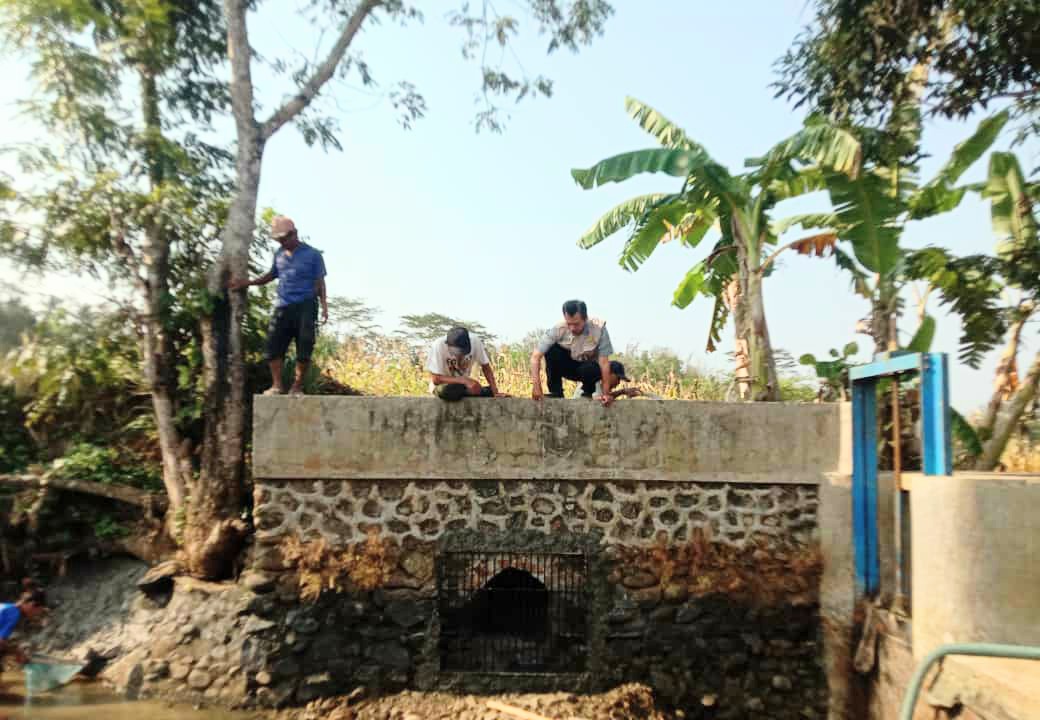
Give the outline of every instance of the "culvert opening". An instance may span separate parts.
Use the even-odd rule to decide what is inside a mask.
[[[481,673],[571,673],[585,671],[587,651],[588,601],[587,592],[588,562],[585,554],[450,552],[438,556],[438,601],[440,621],[440,662],[442,671]]]

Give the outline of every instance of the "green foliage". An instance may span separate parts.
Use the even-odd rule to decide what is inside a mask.
[[[931,315],[925,315],[922,320],[912,339],[906,347],[907,351],[919,353],[925,353],[929,351],[933,342],[936,329],[936,321]]]
[[[93,530],[95,535],[98,539],[107,540],[117,539],[128,535],[130,531],[121,523],[114,519],[108,514],[101,515],[94,523]]]
[[[904,209],[900,199],[890,195],[888,183],[876,173],[866,173],[854,180],[835,175],[829,179],[828,188],[838,219],[835,229],[843,239],[848,239],[852,244],[856,259],[865,269],[877,273],[889,273],[895,266],[898,259],[901,230],[898,219]]]
[[[1009,112],[1003,111],[983,120],[973,134],[955,147],[950,157],[934,178],[910,199],[911,212],[915,218],[925,217],[952,209],[958,204],[966,189],[954,187],[962,175],[990,149],[1009,120]]]
[[[471,9],[470,2],[463,3],[460,9],[448,14],[449,24],[465,29],[467,38],[462,48],[463,57],[470,60],[479,58],[482,81],[481,92],[483,107],[476,117],[476,129],[500,132],[503,128],[502,111],[493,100],[497,97],[512,97],[518,102],[528,97],[551,96],[553,89],[552,80],[543,76],[528,77],[520,65],[518,75],[504,64],[505,57],[517,58],[516,52],[505,53],[514,36],[518,34],[521,23],[517,17],[499,12],[494,3],[484,0]],[[527,0],[516,4],[533,21],[539,35],[548,37],[547,52],[551,54],[562,47],[576,52],[602,33],[606,22],[613,13],[613,7],[604,0]],[[387,3],[388,13],[399,18],[420,16],[417,11],[398,3]],[[493,57],[501,58],[497,64],[488,59]]]
[[[37,453],[31,436],[25,426],[25,417],[21,405],[10,386],[0,385],[0,473],[19,472],[36,459]]]
[[[850,395],[849,369],[856,364],[852,359],[859,351],[859,347],[854,341],[846,345],[840,352],[834,348],[829,351],[832,360],[817,360],[813,354],[803,354],[798,360],[799,364],[813,367],[820,382],[822,399],[830,401],[841,400],[847,400]]]
[[[642,128],[656,139],[663,147],[695,151],[702,150],[701,146],[688,137],[683,130],[656,110],[632,97],[626,97],[625,104],[626,111]]]
[[[56,477],[107,484],[123,484],[154,491],[159,490],[163,485],[158,467],[142,464],[140,458],[134,457],[113,447],[105,447],[85,442],[81,442],[70,448],[64,456],[54,461],[53,472]]]
[[[958,412],[951,408],[951,432],[959,447],[968,458],[973,459],[982,455],[983,449],[982,440],[970,422]],[[958,466],[964,464],[959,462]]]
[[[125,314],[119,312],[108,315],[86,310],[75,315],[57,308],[42,319],[19,347],[11,351],[0,364],[0,384],[12,388],[16,396],[24,402],[25,426],[45,449],[79,434],[112,433],[135,417],[142,410],[144,398],[138,385],[139,354],[136,340]]]
[[[1005,335],[1013,309],[1005,304],[1005,291],[1011,288],[1040,303],[1040,241],[1037,230],[1036,205],[1030,195],[1017,159],[1012,154],[996,152],[991,155],[988,180],[978,190],[991,201],[991,213],[996,242],[995,254],[991,256],[978,254],[957,258],[942,248],[927,247],[908,254],[906,264],[907,276],[926,281],[938,290],[943,303],[962,318],[961,359],[972,367],[977,367],[986,353],[995,347]]]
[[[584,189],[590,189],[611,182],[622,182],[638,174],[647,173],[663,173],[677,177],[687,177],[694,169],[708,163],[709,159],[702,150],[692,150],[660,148],[652,148],[643,150],[625,153],[608,158],[587,169],[574,169],[570,172],[575,181]]]
[[[1040,299],[1040,239],[1036,215],[1039,204],[1030,196],[1018,159],[1011,153],[996,152],[991,155],[988,178],[981,194],[990,200],[992,225],[996,241],[995,253],[1002,265],[1001,271],[1009,286],[1022,290]]]
[[[630,229],[619,263],[628,270],[637,270],[661,244],[677,240],[685,247],[696,248],[713,228],[720,233],[712,252],[688,271],[673,294],[673,305],[685,309],[699,294],[716,299],[708,335],[707,350],[714,351],[728,313],[721,297],[734,279],[741,285],[736,301],[749,307],[737,319],[764,316],[760,289],[761,276],[772,272],[771,260],[763,265],[769,247],[778,241],[771,229],[770,213],[779,201],[823,187],[827,179],[843,178],[844,192],[836,179],[831,191],[840,209],[827,219],[843,224],[854,251],[869,268],[880,268],[895,261],[894,234],[854,203],[864,194],[861,186],[875,181],[861,177],[862,149],[859,139],[849,130],[812,118],[799,132],[775,145],[763,156],[746,161],[751,170],[736,176],[711,158],[708,152],[658,111],[629,97],[625,104],[630,116],[663,146],[609,157],[589,168],[571,170],[574,180],[586,190],[609,182],[621,182],[641,173],[663,173],[684,178],[683,186],[677,194],[640,196],[617,206],[601,218],[579,240],[580,247],[590,248],[616,232]],[[775,364],[768,350],[764,323],[760,319],[756,325],[737,329],[748,341],[747,362],[751,370],[755,397],[775,397]]]
[[[632,223],[645,216],[650,210],[659,206],[662,202],[676,196],[662,193],[654,193],[637,197],[624,201],[604,215],[579,239],[578,245],[584,249],[591,248],[603,240],[622,230]]]
[[[935,79],[925,84],[921,108],[928,114],[964,118],[996,101],[1010,99],[1014,115],[1027,119],[1023,134],[1040,132],[1040,100],[1035,89],[1040,85],[1040,68],[1036,54],[1040,24],[1040,6],[1033,0],[1003,0],[999,2],[978,2],[974,0],[919,0],[915,2],[895,2],[891,0],[814,0],[815,16],[778,64],[777,92],[832,118],[884,127],[902,110],[907,91],[905,78],[909,69],[918,66],[932,71]]]
[[[20,343],[22,334],[32,329],[36,322],[36,314],[17,297],[17,295],[6,299],[0,299],[0,355],[5,354]]]

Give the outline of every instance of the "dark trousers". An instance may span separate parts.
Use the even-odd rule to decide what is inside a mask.
[[[447,383],[435,386],[434,394],[443,400],[451,402],[460,400],[465,397],[469,397],[466,386],[458,383]],[[482,386],[480,395],[470,397],[494,397],[490,387]]]
[[[283,359],[291,342],[295,342],[297,361],[306,363],[310,361],[316,339],[317,311],[318,309],[316,299],[312,298],[301,302],[278,307],[274,311],[269,324],[265,354],[266,360]]]
[[[554,344],[544,355],[545,360],[548,391],[550,395],[563,397],[563,379],[567,379],[580,382],[582,386],[582,395],[590,396],[594,393],[596,384],[601,378],[601,370],[597,360],[578,361],[573,358],[568,350],[558,344]]]

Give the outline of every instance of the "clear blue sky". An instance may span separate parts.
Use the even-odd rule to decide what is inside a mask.
[[[803,114],[771,95],[772,67],[807,18],[806,0],[741,0],[727,3],[619,0],[605,36],[579,54],[544,55],[544,40],[528,32],[515,49],[528,74],[546,73],[555,80],[555,98],[520,103],[502,136],[473,133],[479,74],[460,57],[461,32],[444,18],[455,2],[431,3],[424,25],[369,27],[356,42],[384,91],[400,80],[412,81],[426,97],[429,114],[410,131],[401,130],[382,92],[337,86],[330,109],[342,120],[343,153],[308,149],[295,131],[287,127],[267,147],[260,203],[292,216],[310,242],[325,252],[331,293],[359,297],[380,308],[383,325],[392,329],[401,314],[433,311],[479,321],[507,340],[556,321],[563,299],[585,298],[592,314],[607,319],[615,346],[670,347],[708,370],[726,368],[732,327],[718,353],[703,353],[711,301],[701,298],[683,312],[670,306],[674,286],[705,251],[666,245],[637,273],[624,272],[616,262],[623,237],[584,252],[574,242],[599,215],[620,200],[644,191],[677,189],[677,179],[656,175],[591,191],[580,191],[568,173],[609,155],[654,144],[624,113],[624,97],[630,94],[660,109],[733,170],[800,126]],[[852,334],[856,321],[868,313],[867,303],[850,292],[848,278],[827,261],[790,256],[766,283],[767,313],[774,345],[797,356],[808,351],[821,355],[854,339],[869,348],[869,338]],[[954,213],[909,229],[907,245],[941,244],[960,254],[993,250],[988,208],[973,198]],[[286,8],[269,5],[252,23],[254,44],[267,57],[298,51],[311,56],[318,33],[299,23]],[[956,367],[952,385],[954,404],[967,413],[988,397],[995,357],[980,372]],[[925,132],[925,179],[975,124],[932,122]],[[0,66],[6,77],[0,136],[23,137],[32,131],[14,120],[13,100],[25,94],[25,65],[10,59]],[[934,349],[956,354],[959,322],[945,316],[933,298],[930,310],[941,317]],[[88,281],[77,279],[76,292],[65,277],[42,284],[42,290],[89,300],[99,297]],[[810,197],[781,206],[777,216],[826,207],[826,197]],[[0,277],[38,290],[39,282],[23,283],[5,266]],[[986,168],[978,166],[967,179],[981,178]],[[905,330],[912,333],[915,313],[910,311]],[[1035,148],[1025,148],[1028,161],[1036,159]],[[278,96],[267,92],[267,106]]]

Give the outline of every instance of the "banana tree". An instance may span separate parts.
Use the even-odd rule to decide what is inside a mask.
[[[732,174],[676,125],[649,106],[629,97],[625,105],[630,116],[663,146],[612,156],[587,169],[573,169],[572,176],[582,188],[589,189],[611,182],[622,182],[641,173],[662,173],[684,179],[678,192],[642,195],[623,202],[602,216],[578,241],[579,247],[590,248],[624,229],[631,230],[620,257],[622,267],[635,272],[660,245],[674,240],[689,248],[697,247],[714,228],[718,234],[711,252],[688,271],[674,293],[673,304],[684,309],[700,294],[715,299],[706,350],[713,351],[729,313],[734,318],[736,373],[742,399],[779,400],[779,386],[766,317],[762,283],[769,269],[767,251],[778,242],[770,221],[770,213],[781,200],[823,188],[824,173],[838,173],[854,179],[860,171],[860,144],[851,132],[816,121],[772,149],[745,174]],[[830,233],[820,237],[804,239],[805,243],[830,242]],[[872,265],[874,260],[864,257],[863,264]],[[881,255],[895,248],[878,248]]]
[[[1040,235],[1038,231],[1037,211],[1040,185],[1027,183],[1017,158],[1010,152],[993,152],[990,157],[988,178],[985,182],[971,187],[990,200],[992,224],[997,243],[995,256],[977,255],[956,258],[942,248],[927,247],[908,256],[908,268],[911,276],[928,282],[937,289],[943,302],[962,318],[961,356],[970,366],[977,367],[984,354],[1004,340],[1005,347],[995,375],[994,390],[980,423],[974,428],[976,437],[965,444],[976,448],[976,469],[991,470],[997,466],[1010,438],[1030,406],[1036,403],[1040,386],[1040,351],[1035,357],[1024,377],[1019,376],[1017,358],[1023,332],[1040,307]]]
[[[834,208],[834,212],[799,215],[774,224],[772,231],[779,236],[796,225],[806,229],[822,229],[858,248],[854,258],[842,253],[838,247],[832,249],[836,263],[851,274],[854,290],[871,302],[871,314],[858,325],[857,330],[873,337],[875,352],[898,349],[901,345],[897,335],[897,321],[903,305],[901,292],[911,278],[908,273],[906,252],[899,247],[902,234],[909,223],[929,218],[956,208],[972,186],[957,184],[962,175],[988,151],[1008,121],[1008,113],[1002,112],[982,121],[971,136],[955,147],[950,157],[932,180],[924,185],[918,184],[916,163],[906,160],[920,128],[913,126],[905,135],[903,148],[896,152],[891,151],[891,139],[883,134],[863,129],[856,131],[866,149],[862,172],[853,179],[842,173],[826,172],[823,180]],[[964,359],[975,366],[981,358],[974,346]],[[872,266],[856,261],[865,256],[876,259]],[[780,249],[801,248],[797,241]],[[885,248],[884,256],[873,248]]]

